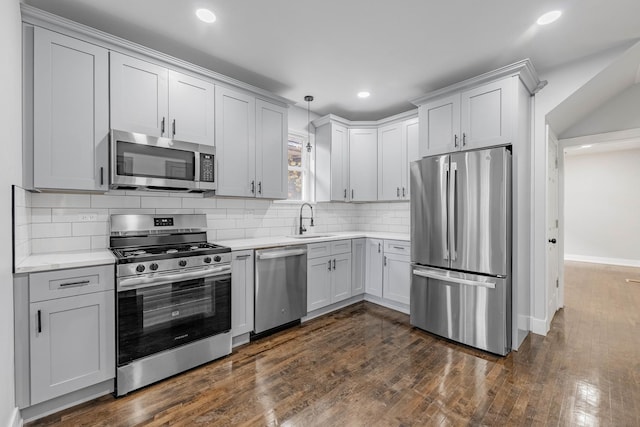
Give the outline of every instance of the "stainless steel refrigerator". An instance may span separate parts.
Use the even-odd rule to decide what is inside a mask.
[[[410,321],[412,325],[440,336],[494,353],[505,355],[511,350],[511,154],[506,146],[423,158],[410,164],[412,268],[410,307]]]

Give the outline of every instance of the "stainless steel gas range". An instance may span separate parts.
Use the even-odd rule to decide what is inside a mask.
[[[117,301],[117,362],[116,395],[121,396],[152,383],[231,353],[231,253],[229,248],[206,243],[206,215],[112,215],[110,219],[110,247],[117,259],[116,279]]]

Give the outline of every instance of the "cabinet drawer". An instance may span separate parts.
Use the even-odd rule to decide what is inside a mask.
[[[331,255],[335,255],[345,253],[351,253],[351,240],[342,240],[340,241],[336,241],[330,242],[331,244]]]
[[[331,255],[331,242],[323,242],[319,243],[308,244],[307,251],[307,259],[311,259]]]
[[[101,291],[114,290],[114,265],[104,265],[84,268],[69,269],[35,273],[29,275],[30,302],[34,302],[85,294]]]
[[[384,254],[392,254],[405,255],[410,256],[410,242],[403,241],[389,240],[384,240]]]

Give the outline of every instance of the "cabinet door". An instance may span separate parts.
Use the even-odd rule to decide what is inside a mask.
[[[350,196],[352,201],[377,201],[377,167],[378,163],[377,158],[377,129],[349,129],[349,181],[351,192]]]
[[[215,87],[212,83],[173,71],[169,71],[169,119],[167,131],[169,137],[184,141],[214,146],[215,137],[214,132],[215,120],[214,112],[215,98]]]
[[[460,145],[460,94],[455,95],[440,99],[420,106],[419,109],[420,133],[420,157],[441,154],[458,150]]]
[[[34,33],[33,83],[34,121],[33,135],[34,141],[34,187],[39,188],[79,190],[108,190],[108,184],[109,95],[108,66],[108,52],[103,48],[36,27]]]
[[[365,292],[378,297],[382,297],[383,265],[383,241],[378,239],[367,239],[366,258],[366,281]]]
[[[308,260],[307,265],[307,312],[311,312],[331,304],[331,287],[332,265],[333,257],[323,257],[314,259]]]
[[[34,303],[30,304],[30,330],[31,405],[36,404],[109,379],[115,376],[115,326],[114,291],[106,291]]]
[[[254,325],[254,259],[252,250],[234,251],[232,255],[232,294],[231,298],[232,304],[232,333],[233,337],[253,331]]]
[[[332,264],[331,293],[331,303],[335,303],[351,297],[351,253],[338,255],[333,256]]]
[[[403,174],[405,171],[406,148],[403,140],[403,130],[401,122],[383,127],[378,130],[378,200],[398,200],[402,198]]]
[[[112,129],[141,133],[157,137],[164,136],[169,136],[168,109],[168,69],[112,51],[110,55],[110,65],[111,125]]]
[[[402,170],[402,188],[401,197],[404,201],[409,199],[410,177],[409,179],[410,170],[409,163],[420,159],[419,146],[419,118],[415,118],[405,121],[403,124],[402,140],[403,140],[402,148],[406,149],[403,157]]]
[[[386,299],[409,305],[410,291],[410,258],[406,256],[394,254],[386,254],[384,260],[383,296]]]
[[[257,184],[255,178],[255,98],[249,95],[233,91],[227,88],[217,87],[216,92],[215,118],[216,148],[218,171],[218,183],[216,195],[228,196],[254,197],[257,190]]]
[[[331,152],[330,156],[331,170],[331,201],[346,201],[350,200],[349,185],[349,157],[348,132],[347,128],[336,124],[331,124]]]
[[[461,114],[462,146],[464,150],[507,144],[512,141],[512,121],[511,116],[515,106],[510,95],[512,80],[518,77],[513,77],[494,82],[472,89],[461,94]]]
[[[352,269],[351,286],[352,296],[363,294],[365,290],[366,262],[366,239],[354,239],[352,242]]]
[[[287,166],[288,128],[287,109],[261,100],[256,100],[256,163],[257,197],[276,199],[287,199],[288,195]]]

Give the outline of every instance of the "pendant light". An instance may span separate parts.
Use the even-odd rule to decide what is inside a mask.
[[[307,101],[308,125],[308,129],[307,127],[308,133],[308,138],[306,148],[307,152],[311,152],[312,151],[312,147],[310,141],[310,129],[311,125],[310,116],[310,102],[314,100],[314,96],[308,95],[304,97],[304,100]]]

